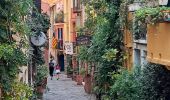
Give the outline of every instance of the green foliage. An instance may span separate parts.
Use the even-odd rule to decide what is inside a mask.
[[[29,100],[29,99],[32,95],[33,91],[32,93],[32,88],[27,85],[23,83],[18,82],[14,82],[11,84],[11,88],[10,91],[4,93],[3,99],[6,100]]]
[[[36,82],[35,80],[35,86],[41,86],[43,82],[48,76],[48,67],[44,65],[41,65],[37,66],[37,74],[35,78]]]
[[[110,49],[105,51],[107,52],[101,57],[103,58],[110,62],[110,61],[114,61],[116,59],[116,55],[118,51],[115,49]]]
[[[85,31],[84,27],[76,27],[76,31],[78,36],[85,35]]]
[[[146,64],[142,70],[138,67],[134,67],[136,68],[130,72],[126,70],[120,71],[120,72],[116,74],[112,74],[112,76],[115,80],[116,77],[116,81],[111,87],[110,94],[111,92],[111,97],[117,100],[165,100],[169,98],[170,94],[170,90],[169,85],[170,87],[170,81],[169,74],[170,76],[170,71],[165,68],[166,67],[161,65],[150,63]]]
[[[87,46],[81,46],[79,49],[78,59],[79,58],[81,60],[88,61],[88,50]]]
[[[86,72],[85,68],[81,67],[79,73],[80,75],[85,76]]]
[[[18,48],[17,49],[16,45],[1,44],[0,47],[0,71],[1,75],[0,76],[0,83],[2,84],[4,91],[9,91],[11,86],[11,82],[15,79],[16,76],[19,72],[19,67],[23,65],[26,65],[26,57],[24,53]]]
[[[153,24],[163,19],[163,12],[162,11],[166,10],[170,10],[170,8],[168,7],[154,7],[156,8],[150,7],[144,7],[146,8],[142,8],[136,11],[135,14],[136,20],[143,22],[150,23],[148,24]]]
[[[67,66],[67,74],[73,74],[73,68],[69,66]]]
[[[67,55],[66,57],[68,64],[69,67],[72,67],[72,56],[71,55]]]
[[[135,68],[132,72],[130,72],[126,70],[119,71],[121,72],[118,74],[112,74],[115,76],[111,76],[117,79],[116,80],[116,81],[112,87],[111,85],[111,89],[110,91],[112,92],[110,92],[112,96],[112,98],[115,98],[117,100],[140,100],[140,90],[141,86],[140,81],[140,74],[141,76],[140,72],[141,72],[139,67]]]
[[[10,37],[13,32],[17,32],[21,34],[29,34],[29,28],[27,24],[26,23],[24,16],[28,15],[29,11],[30,12],[32,4],[33,5],[32,1],[28,0],[15,0],[11,1],[7,0],[2,0],[0,6],[0,13],[1,11],[0,16],[1,16],[0,21],[0,27],[2,33],[4,33],[0,35],[0,37],[4,40],[11,41],[12,38]],[[8,40],[4,38],[8,38],[10,40]]]
[[[122,65],[122,61],[124,56],[121,47],[123,43],[123,32],[121,32],[121,29],[130,26],[130,27],[134,34],[139,35],[139,33],[144,32],[146,28],[146,24],[142,23],[147,23],[152,24],[158,21],[162,20],[163,14],[162,10],[169,10],[169,7],[148,7],[142,8],[135,12],[135,20],[130,23],[127,19],[128,9],[127,10],[128,4],[133,3],[133,0],[112,0],[114,1],[108,0],[83,0],[86,7],[87,19],[85,23],[85,29],[89,30],[92,36],[91,45],[89,46],[80,47],[80,51],[79,58],[85,61],[91,61],[97,63],[96,67],[97,71],[95,74],[95,81],[94,92],[99,96],[99,100],[101,99],[110,100],[114,99],[119,100],[164,100],[168,99],[169,95],[169,81],[170,83],[169,76],[170,72],[160,65],[152,64],[145,65],[143,71],[138,67],[131,72],[119,70]],[[139,0],[144,3],[149,2],[146,0]]]
[[[119,11],[120,19],[121,26],[122,30],[125,26],[127,27],[128,26],[127,23],[129,23],[128,20],[128,5],[132,3],[133,3],[134,0],[120,0],[122,1],[120,5]]]
[[[19,72],[19,67],[24,66],[27,64],[27,48],[24,44],[28,44],[28,37],[33,34],[38,34],[39,31],[42,31],[46,33],[49,26],[50,25],[49,18],[46,14],[41,14],[37,12],[36,13],[35,15],[37,15],[35,19],[30,16],[32,15],[30,11],[34,8],[33,1],[31,0],[1,0],[0,7],[0,56],[0,74],[1,72],[0,79],[0,84],[2,85],[2,89],[4,93],[10,93],[12,87],[16,86],[16,91],[21,92],[20,89],[21,89],[23,93],[22,87],[26,90],[28,89],[23,85],[19,83],[15,84],[14,80],[18,77],[16,77]],[[19,35],[20,41],[18,41],[14,40],[13,35],[17,35],[15,34]],[[17,95],[15,93],[10,96],[11,95],[5,94],[9,98],[5,100],[11,100],[12,96]],[[42,56],[37,56],[40,57],[40,58],[34,58],[39,61],[42,61],[38,59],[41,59]],[[40,48],[36,50],[42,55],[42,51],[40,53]],[[27,100],[27,96],[24,96],[26,97],[22,99]],[[17,96],[15,100],[19,100]],[[36,32],[31,29],[36,29]],[[20,86],[17,85],[20,84]],[[33,27],[36,26],[38,27]]]
[[[120,0],[116,0],[112,1],[108,0],[94,0],[86,1],[88,0],[83,0],[84,3],[86,7],[87,19],[85,22],[85,29],[87,29],[92,36],[91,44],[90,46],[80,47],[80,56],[81,60],[93,62],[97,63],[96,67],[97,71],[95,75],[95,82],[96,80],[95,89],[95,93],[100,96],[104,95],[107,97],[109,93],[109,86],[114,82],[109,74],[109,73],[117,70],[122,64],[122,57],[123,59],[121,47],[123,43],[123,35],[121,31],[120,32],[119,14]],[[116,54],[114,50],[118,50],[116,52]]]
[[[72,61],[72,56],[71,55],[67,55],[66,57],[67,61],[68,62],[66,72],[67,70],[67,74],[73,74]]]
[[[31,28],[32,35],[39,35],[41,31],[42,32],[47,33],[47,31],[50,26],[50,20],[49,16],[45,13],[42,13],[42,14],[37,11],[34,11],[34,16],[30,16],[27,20],[27,25],[28,23],[30,30]]]
[[[141,82],[142,86],[141,89],[142,93],[141,96],[142,98],[140,99],[144,100],[148,99],[149,100],[165,100],[169,99],[170,95],[170,79],[169,74],[170,76],[170,71],[166,69],[166,67],[162,65],[150,63],[151,64],[148,64],[144,67],[143,72],[143,76],[141,80],[142,80]]]

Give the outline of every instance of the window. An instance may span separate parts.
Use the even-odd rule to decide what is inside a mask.
[[[144,65],[147,64],[147,60],[146,59],[147,55],[147,51],[143,50],[143,59],[144,59],[143,63]]]
[[[137,65],[141,65],[141,53],[140,49],[135,49],[135,54],[134,58],[136,59],[134,59],[135,65],[139,66]]]
[[[73,11],[74,13],[78,13],[81,12],[80,7],[80,0],[73,0]]]
[[[59,49],[63,49],[63,28],[58,28],[58,47]]]

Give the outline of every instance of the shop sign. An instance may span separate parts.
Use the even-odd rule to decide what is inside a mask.
[[[82,35],[76,38],[76,45],[78,46],[82,45],[86,45],[90,44],[91,37],[86,35]]]

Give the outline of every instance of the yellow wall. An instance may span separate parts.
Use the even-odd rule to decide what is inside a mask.
[[[64,19],[65,23],[64,24],[64,38],[63,36],[64,40],[64,41],[69,42],[71,42],[71,26],[72,28],[71,19],[71,12],[72,4],[72,0],[64,0],[64,17],[65,15]]]
[[[124,33],[124,39],[125,49],[126,55],[126,59],[124,63],[125,63],[125,67],[126,67],[130,70],[133,65],[133,59],[132,61],[133,57],[133,47],[132,49],[133,45],[133,36],[129,29],[127,28],[125,28]],[[128,18],[129,21],[132,20],[133,16],[134,15],[130,12],[129,11]]]
[[[50,59],[50,54],[52,54],[57,61],[56,52],[56,50],[52,48],[52,43],[51,45],[53,36],[53,34],[55,26],[54,28],[54,23],[55,19],[54,21],[55,17],[55,5],[51,7],[50,8],[50,22],[51,26],[49,30],[49,57]]]
[[[124,43],[126,47],[132,47],[133,43],[133,36],[129,29],[126,27],[124,31],[125,35],[124,33]],[[128,21],[132,20],[133,17],[132,12],[129,12],[128,17]]]
[[[158,23],[154,25],[148,25],[148,30],[147,35],[148,33],[147,40],[147,52],[148,50],[147,58],[149,62],[157,63],[160,64],[168,66],[170,66],[170,33],[169,28],[170,30],[170,24],[168,23]]]

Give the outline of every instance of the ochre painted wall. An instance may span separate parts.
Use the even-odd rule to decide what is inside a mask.
[[[124,66],[128,68],[130,70],[133,65],[133,59],[132,61],[133,57],[132,55],[133,53],[133,48],[132,50],[133,44],[133,36],[129,29],[126,27],[124,30],[124,41],[126,56],[126,58],[124,62]],[[128,21],[131,21],[133,17],[133,16],[132,12],[129,12],[128,17]]]
[[[158,23],[154,25],[148,25],[147,34],[148,35],[147,38],[147,52],[148,50],[147,58],[149,62],[151,62],[161,64],[167,66],[170,66],[170,29],[169,31],[170,27],[170,23]],[[170,68],[170,67],[167,67],[169,68]]]

